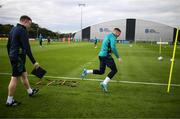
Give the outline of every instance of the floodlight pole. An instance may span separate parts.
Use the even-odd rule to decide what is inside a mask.
[[[82,8],[86,6],[86,4],[81,4],[83,3],[77,5],[81,8],[81,41],[82,39],[82,26],[83,28],[82,24],[82,19],[83,21],[82,16],[83,14],[82,9]]]

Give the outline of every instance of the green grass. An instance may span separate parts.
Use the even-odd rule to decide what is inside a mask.
[[[111,118],[115,117],[142,118],[180,118],[180,87],[171,87],[171,94],[166,93],[167,86],[146,85],[139,84],[111,83],[109,85],[109,93],[106,94],[102,92],[99,86],[99,82],[95,81],[77,80],[78,84],[77,87],[59,86],[46,86],[40,87],[40,90],[39,94],[32,98],[28,98],[26,91],[23,86],[19,81],[14,98],[22,102],[21,106],[14,108],[9,108],[5,106],[7,95],[7,89],[10,78],[10,76],[0,74],[0,117],[12,118],[17,117],[41,118],[45,117],[54,118],[73,118],[77,117],[82,118]],[[123,60],[123,64],[118,64],[117,59],[114,58],[117,64],[118,72],[112,80],[123,81],[143,82],[160,83],[167,84],[169,75],[170,63],[171,65],[170,59],[172,55],[173,46],[163,46],[162,53],[164,60],[160,61],[157,60],[158,54],[158,46],[149,44],[137,44],[132,47],[128,45],[122,45],[118,44],[117,46],[121,55]],[[50,76],[73,77],[79,78],[83,68],[93,69],[94,68],[98,68],[99,64],[98,57],[98,53],[100,49],[100,45],[96,50],[92,43],[74,43],[70,44],[64,43],[53,43],[50,45],[46,45],[42,48],[39,47],[37,42],[31,42],[32,50],[35,58],[40,64],[44,68],[48,71],[47,75]],[[11,69],[6,50],[6,41],[0,41],[0,73],[11,73]],[[180,69],[180,49],[178,46],[177,50],[172,80],[172,84],[180,84],[180,77],[179,73]],[[88,75],[87,78],[104,79],[110,70],[107,68],[106,72],[103,76],[95,75]],[[33,87],[39,87],[35,83],[40,80],[35,77],[29,77],[30,82]],[[33,66],[27,57],[26,68],[29,74],[33,68]]]

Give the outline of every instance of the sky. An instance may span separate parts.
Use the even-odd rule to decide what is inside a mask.
[[[27,15],[31,17],[33,21],[38,24],[42,27],[47,28],[53,31],[63,33],[75,32],[80,30],[81,26],[81,8],[77,5],[80,3],[86,4],[86,6],[82,7],[83,15],[82,13],[83,21],[83,28],[99,23],[104,22],[121,19],[132,18],[147,20],[156,22],[164,24],[175,27],[180,27],[180,0],[0,0],[0,4],[3,7],[0,7],[0,24],[11,24],[15,25],[19,20],[20,15]]]

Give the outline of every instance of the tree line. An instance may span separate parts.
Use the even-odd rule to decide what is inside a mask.
[[[54,32],[50,30],[49,30],[46,28],[41,28],[38,24],[34,23],[32,23],[30,28],[28,28],[29,36],[29,38],[38,38],[40,34],[44,37],[42,38],[46,38],[49,37],[53,39],[57,39],[65,37],[67,38],[68,37],[72,37],[72,33],[62,33]],[[0,37],[8,37],[8,35],[10,31],[14,26],[15,25],[7,24],[0,24]]]

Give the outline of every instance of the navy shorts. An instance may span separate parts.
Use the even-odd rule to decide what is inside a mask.
[[[110,55],[105,57],[100,57],[99,55],[100,65],[99,69],[95,69],[93,70],[93,74],[100,74],[101,75],[105,73],[106,66],[110,68],[111,70],[111,71],[108,75],[108,76],[110,79],[114,77],[113,76],[117,73],[117,70],[116,65],[112,57]]]
[[[10,60],[12,68],[12,76],[15,77],[21,76],[23,72],[26,72],[25,65],[26,59],[26,55],[19,55],[18,58],[14,59],[16,58],[10,58]]]
[[[106,66],[112,69],[116,68],[116,65],[112,57],[112,56],[101,57],[99,56],[100,63],[100,67],[105,67]]]

